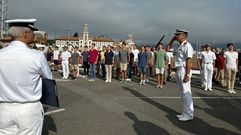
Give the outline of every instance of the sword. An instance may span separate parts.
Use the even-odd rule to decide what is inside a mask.
[[[155,47],[156,49],[160,43],[161,43],[165,36],[165,34],[164,34],[159,41]]]

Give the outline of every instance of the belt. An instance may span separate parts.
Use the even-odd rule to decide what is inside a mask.
[[[33,101],[23,102],[12,102],[0,101],[0,104],[7,103],[9,104],[14,103],[24,104],[25,103],[33,103],[40,102],[38,99],[37,101]]]
[[[210,62],[206,63],[203,64],[213,64]]]

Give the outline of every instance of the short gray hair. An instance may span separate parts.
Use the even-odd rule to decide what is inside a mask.
[[[11,27],[10,27],[7,33],[13,40],[19,38],[23,35],[23,33],[30,30],[31,29],[27,27],[23,27],[13,26]]]

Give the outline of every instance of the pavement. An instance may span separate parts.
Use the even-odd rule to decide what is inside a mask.
[[[177,120],[176,115],[182,112],[182,100],[180,96],[180,92],[177,88],[175,79],[173,79],[165,85],[163,89],[155,88],[155,81],[152,80],[150,83],[144,86],[139,84],[138,78],[130,82],[122,83],[120,81],[113,79],[111,83],[105,83],[103,79],[99,78],[94,82],[90,82],[85,78],[77,78],[77,80],[61,80],[60,73],[54,73],[57,84],[60,103],[60,108],[56,108],[48,106],[43,106],[46,112],[44,122],[43,135],[241,135],[241,85],[237,84],[236,89],[237,94],[230,94],[218,86],[213,86],[213,92],[207,91],[203,91],[200,85],[200,81],[199,77],[194,75],[192,79],[192,91],[194,103],[195,116],[193,121],[185,122],[181,122]]]

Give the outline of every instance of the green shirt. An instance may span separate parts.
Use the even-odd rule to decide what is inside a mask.
[[[163,49],[162,51],[158,52],[160,51],[157,51],[153,54],[155,54],[155,62],[154,65],[155,63],[155,68],[164,68],[165,67],[166,59],[167,56],[165,51]]]

